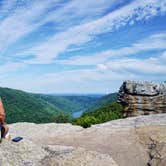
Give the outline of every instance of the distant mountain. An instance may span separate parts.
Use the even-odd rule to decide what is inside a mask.
[[[111,93],[109,94],[104,96],[98,99],[90,108],[85,111],[88,112],[89,112],[97,110],[101,108],[109,105],[113,102],[117,100],[118,93]]]
[[[75,111],[74,112],[76,111],[85,110],[89,108],[97,102],[100,98],[100,96],[98,95],[94,95],[96,96],[92,95],[92,96],[90,95],[85,96],[85,95],[83,96],[62,96],[65,98],[70,101],[74,104],[78,106],[78,108],[73,110]]]
[[[0,95],[3,101],[6,112],[6,119],[7,123],[24,122],[29,122],[42,123],[51,122],[55,120],[59,122],[59,119],[63,119],[66,118],[65,114],[67,114],[71,115],[73,112],[78,111],[83,109],[87,109],[92,105],[98,100],[99,96],[92,97],[88,96],[59,96],[40,94],[35,94],[13,89],[7,88],[0,88]]]
[[[50,96],[50,95],[53,96],[83,96],[88,97],[86,96],[91,97],[101,97],[105,95],[105,94],[91,93],[83,94],[85,93],[76,94],[78,93],[60,93],[56,94],[46,94]]]

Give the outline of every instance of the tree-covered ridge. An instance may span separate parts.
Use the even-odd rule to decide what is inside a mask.
[[[62,110],[62,111],[67,113],[71,113],[82,110],[83,109],[87,109],[92,105],[98,100],[98,97],[81,96],[60,96],[50,95],[36,94],[35,96],[40,98],[43,99],[49,103],[50,103]]]
[[[111,120],[118,119],[123,117],[122,115],[123,107],[122,105],[116,102],[117,101],[118,93],[112,93],[107,95],[106,95],[98,99],[98,101],[91,107],[85,111],[81,117],[73,120],[73,124],[78,125],[79,125],[85,128],[89,127],[94,124],[97,124],[106,122]]]
[[[65,98],[61,96],[43,95],[45,94],[35,94],[34,96],[43,100],[47,102],[48,103],[52,104],[53,106],[57,107],[63,111],[63,112],[67,113],[71,113],[76,110],[79,109],[79,106],[73,103]]]
[[[38,94],[29,93],[19,90],[12,89],[6,88],[0,88],[0,95],[3,101],[6,112],[6,123],[24,122],[45,123],[55,122],[58,123],[72,122],[74,124],[80,125],[84,127],[88,127],[92,124],[101,123],[114,119],[122,118],[121,110],[122,112],[122,106],[115,102],[117,94],[112,94],[99,98],[100,97],[82,96],[54,96],[50,95]],[[72,111],[73,112],[81,109],[88,109],[81,117],[73,120],[71,116]],[[94,106],[89,109],[88,108],[92,105]]]
[[[98,96],[92,96],[94,97],[90,96],[62,96],[65,98],[70,101],[74,104],[78,106],[78,107],[76,110],[75,108],[73,112],[78,111],[83,109],[85,110],[89,109],[89,108],[100,100],[100,97]]]
[[[6,123],[25,122],[43,123],[52,122],[68,122],[72,120],[71,115],[73,112],[78,111],[84,108],[84,104],[86,108],[96,101],[96,98],[85,96],[56,96],[40,94],[36,94],[24,92],[24,91],[7,88],[0,88],[0,95],[3,101],[6,112]]]
[[[111,105],[109,104],[117,100],[118,93],[111,93],[109,94],[104,96],[100,98],[90,107],[86,110],[86,112],[90,112],[94,111],[99,110],[99,109],[109,105]]]
[[[0,95],[3,101],[6,112],[6,122],[8,123],[23,122],[27,122],[44,123],[49,122],[53,115],[54,116],[59,112],[61,112],[61,110],[53,105],[40,98],[35,97],[33,94],[25,92],[18,90],[11,89],[7,88],[0,88]]]
[[[109,104],[99,108],[99,109],[94,110],[90,112],[85,112],[81,117],[74,120],[72,124],[79,125],[85,128],[89,127],[93,124],[97,124],[102,123],[113,120],[122,118],[123,116],[122,117],[123,106],[120,104],[116,102],[113,102]]]

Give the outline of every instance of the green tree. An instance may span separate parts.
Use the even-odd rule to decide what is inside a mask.
[[[91,126],[92,124],[96,124],[99,123],[99,120],[96,118],[92,116],[84,116],[86,117],[82,117],[77,119],[73,121],[73,124],[83,126],[81,127],[87,128]]]
[[[89,112],[85,112],[81,117],[74,120],[72,124],[79,125],[85,128],[89,127],[93,124],[103,123],[111,120],[118,119],[122,118],[123,107],[122,105],[116,102],[114,102],[108,105],[106,105],[94,111]]]
[[[70,123],[72,121],[72,117],[68,114],[62,112],[60,113],[55,116],[51,118],[51,121],[57,123]]]

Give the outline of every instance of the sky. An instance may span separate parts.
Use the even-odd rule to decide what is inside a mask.
[[[78,0],[0,0],[0,86],[23,90],[36,93],[70,93],[74,94],[103,93],[105,94],[119,91],[118,90],[124,80],[132,80],[162,82],[166,80],[166,0]]]

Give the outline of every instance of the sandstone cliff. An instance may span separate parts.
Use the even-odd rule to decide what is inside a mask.
[[[147,82],[141,82],[129,81],[125,81],[122,85],[119,92],[119,101],[126,106],[125,110],[124,111],[124,117],[127,117],[141,115],[146,115],[160,113],[166,113],[166,83],[156,84],[157,83]]]
[[[10,125],[11,137],[21,136],[25,139],[17,143],[4,141],[0,144],[0,165],[3,166],[118,166],[147,166],[148,163],[151,166],[165,166],[166,160],[166,114],[158,114],[156,115],[142,116],[131,118],[121,119],[101,124],[95,125],[88,129],[84,129],[78,126],[73,126],[70,124],[44,124],[22,123],[18,123]]]

